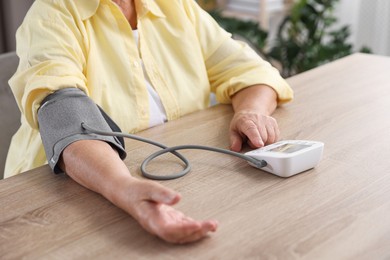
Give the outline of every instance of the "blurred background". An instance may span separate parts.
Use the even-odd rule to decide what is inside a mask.
[[[390,0],[384,0],[198,0],[200,5],[214,16],[218,22],[236,37],[249,43],[265,58],[278,68],[284,77],[288,77],[350,54],[356,52],[364,52],[390,56]]]
[[[34,0],[0,0],[0,53],[8,52],[15,50],[15,33],[17,29],[21,23],[24,17]]]

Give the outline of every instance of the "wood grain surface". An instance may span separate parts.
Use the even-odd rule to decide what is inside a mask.
[[[184,198],[176,207],[196,219],[217,219],[220,224],[218,231],[202,241],[189,245],[179,246],[166,243],[145,232],[132,218],[97,194],[78,185],[65,175],[53,175],[46,166],[0,181],[0,259],[253,259],[390,259],[390,58],[363,54],[355,54],[288,79],[295,92],[295,101],[278,108],[274,115],[282,131],[282,139],[308,139],[325,142],[324,156],[316,168],[289,178],[281,178],[253,168],[243,161],[230,156],[199,150],[181,151],[192,162],[192,170],[186,177],[161,183],[180,192]],[[186,116],[181,119],[138,133],[170,146],[182,144],[198,144],[228,148],[228,128],[232,113],[231,106],[219,105],[209,109]],[[128,154],[126,163],[134,175],[141,178],[139,168],[142,160],[157,149],[149,145],[130,140],[126,142]],[[154,161],[148,168],[151,172],[169,173],[181,169],[181,165],[173,156],[167,155]]]

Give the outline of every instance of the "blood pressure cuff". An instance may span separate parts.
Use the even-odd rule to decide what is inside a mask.
[[[115,124],[113,120],[83,92],[76,88],[66,88],[55,92],[44,99],[38,111],[38,119],[40,132],[49,165],[55,173],[61,173],[62,171],[57,164],[62,152],[67,146],[76,141],[83,140],[101,140],[106,142],[118,151],[120,158],[124,159],[126,155],[123,138],[105,136],[89,133],[81,127],[82,121],[93,128],[103,131],[120,131],[119,127]]]

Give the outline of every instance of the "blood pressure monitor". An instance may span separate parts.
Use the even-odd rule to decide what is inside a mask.
[[[244,154],[259,160],[265,160],[268,164],[260,169],[282,177],[289,177],[312,168],[318,164],[322,156],[324,145],[324,143],[316,141],[300,140],[284,140],[246,153]],[[252,166],[256,167],[254,164],[250,163]]]

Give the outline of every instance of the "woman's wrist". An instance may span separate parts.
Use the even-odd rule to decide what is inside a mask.
[[[232,98],[232,105],[235,113],[246,112],[255,112],[259,114],[268,116],[271,115],[276,108],[277,104],[277,93],[270,87],[266,85],[254,85],[241,90],[235,94]]]

